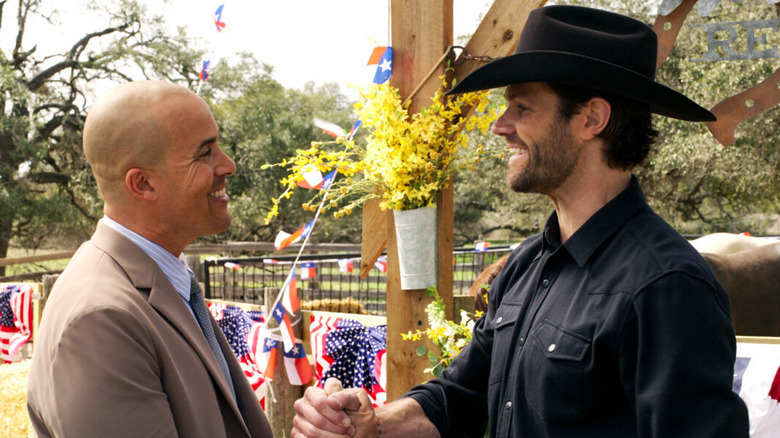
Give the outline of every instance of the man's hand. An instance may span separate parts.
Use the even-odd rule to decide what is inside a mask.
[[[346,436],[367,437],[376,436],[376,417],[370,401],[364,390],[360,389],[344,389],[339,381],[331,378],[326,381],[324,388],[309,387],[302,398],[296,401],[294,405],[297,414],[293,421],[292,437],[342,437]]]

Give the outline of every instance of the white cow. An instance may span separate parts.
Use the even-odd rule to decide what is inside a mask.
[[[745,250],[757,248],[769,244],[778,242],[777,240],[768,238],[756,237],[746,235],[720,232],[722,233],[712,233],[690,241],[690,242],[700,253],[725,254],[730,254]]]

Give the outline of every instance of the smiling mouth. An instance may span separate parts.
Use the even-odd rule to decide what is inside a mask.
[[[528,149],[516,147],[510,147],[509,150],[510,152],[510,156],[514,156],[526,154]]]
[[[226,188],[223,187],[223,188],[213,192],[209,194],[209,197],[223,197],[227,196],[226,192]]]

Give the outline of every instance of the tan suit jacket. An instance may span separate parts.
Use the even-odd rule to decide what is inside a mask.
[[[107,225],[99,224],[91,240],[82,245],[55,284],[47,302],[35,344],[28,383],[28,410],[38,437],[272,437],[270,426],[228,343],[212,318],[214,329],[228,362],[238,402],[233,398],[210,348],[198,324],[185,303],[155,262],[133,243]]]

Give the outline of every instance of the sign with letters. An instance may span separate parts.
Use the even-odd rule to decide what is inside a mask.
[[[780,57],[780,53],[776,44],[770,44],[767,37],[772,34],[780,38],[778,31],[780,19],[768,20],[699,24],[691,25],[690,28],[699,29],[707,36],[707,51],[700,59],[689,59],[694,62],[774,58]]]

